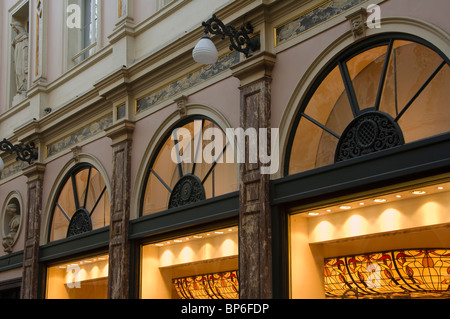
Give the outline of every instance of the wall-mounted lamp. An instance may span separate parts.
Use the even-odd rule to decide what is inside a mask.
[[[6,139],[3,139],[3,141],[0,141],[0,151],[7,152],[12,153],[10,154],[16,153],[17,157],[16,160],[19,160],[27,162],[31,164],[33,160],[38,160],[38,153],[35,148],[35,144],[32,142],[28,144],[23,147],[20,145],[14,145]],[[4,167],[4,163],[0,156],[0,171],[2,171]]]
[[[218,51],[210,38],[209,34],[216,35],[221,35],[223,40],[224,38],[229,36],[230,44],[230,50],[235,50],[244,54],[247,58],[251,56],[253,52],[260,49],[260,42],[259,37],[250,38],[249,35],[253,33],[253,26],[249,23],[239,28],[239,31],[230,25],[224,25],[222,21],[213,14],[212,18],[201,24],[205,27],[204,34],[193,50],[193,57],[196,62],[203,64],[212,64],[216,62],[218,57]]]

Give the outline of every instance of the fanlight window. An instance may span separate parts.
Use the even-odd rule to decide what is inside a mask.
[[[110,221],[110,203],[107,188],[103,178],[97,169],[90,165],[84,164],[71,171],[65,179],[56,198],[53,210],[50,235],[50,242],[80,234],[109,225]]]
[[[185,122],[180,124],[169,132],[152,162],[146,180],[146,187],[141,201],[142,215],[146,215],[172,208],[186,205],[232,192],[237,190],[237,175],[236,164],[227,162],[227,152],[232,152],[230,145],[226,140],[226,135],[216,123],[206,118],[192,118]],[[221,134],[210,135],[206,132],[215,132]]]
[[[296,120],[296,129],[291,136],[288,163],[286,170],[289,175],[365,155],[447,132],[450,125],[450,73],[449,60],[426,45],[399,36],[384,40],[374,39],[364,43],[364,50],[353,51],[330,65],[326,69],[308,94]]]

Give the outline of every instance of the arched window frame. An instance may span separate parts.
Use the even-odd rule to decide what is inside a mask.
[[[208,121],[214,124],[216,128],[221,129],[225,137],[225,128],[220,125],[215,119],[207,115],[191,113],[190,115],[172,124],[166,131],[159,140],[156,147],[152,153],[150,160],[148,161],[148,165],[145,171],[145,176],[142,183],[143,187],[139,199],[139,215],[140,217],[144,216],[144,202],[147,189],[148,182],[154,165],[157,158],[166,141],[172,137],[174,130],[180,128],[189,123],[196,121]],[[207,178],[214,169],[217,163],[218,162],[214,162],[210,170],[207,174],[207,176],[201,179],[197,178],[197,182],[200,182],[203,186],[203,184]],[[165,187],[170,193],[170,188],[164,180],[162,183]],[[230,147],[228,143],[224,143],[224,151]],[[184,174],[178,181],[180,183],[181,179],[187,175],[194,175],[192,174]],[[236,172],[236,184],[238,179],[237,169]],[[177,165],[178,169],[181,175],[180,165]],[[196,165],[199,165],[194,163],[192,172],[194,170]],[[214,195],[210,198],[214,198],[217,196]],[[166,207],[163,211],[170,208]],[[151,214],[160,212],[160,211],[151,213]],[[160,181],[162,180],[155,175]],[[200,202],[208,198],[204,198]],[[203,123],[202,125],[202,131],[203,129]]]
[[[442,58],[443,62],[428,80],[432,79],[445,64],[450,65],[450,59],[441,50],[431,43],[421,38],[414,35],[403,33],[388,33],[376,35],[351,46],[352,47],[346,49],[324,67],[316,78],[313,83],[308,89],[302,101],[300,106],[296,112],[295,118],[292,123],[290,131],[287,139],[284,163],[284,176],[292,175],[289,171],[292,148],[297,129],[304,112],[307,107],[310,100],[318,88],[329,74],[337,67],[345,63],[354,57],[363,52],[382,45],[388,45],[388,53],[394,40],[402,40],[414,42],[422,45],[432,50]],[[383,75],[379,90],[377,94],[377,99],[376,103],[379,103],[381,89],[383,85],[383,81],[386,75],[386,64],[383,69]],[[350,102],[354,116],[359,115],[354,102],[355,97],[350,94]],[[340,69],[345,73],[347,70]],[[365,111],[358,110],[362,113]],[[389,61],[388,57],[385,61]],[[348,83],[343,84],[348,85]]]
[[[84,170],[89,169],[95,169],[102,179],[105,184],[93,207],[89,210],[84,207],[86,203],[86,195],[84,198],[84,203],[75,204],[77,209],[72,216],[72,218],[67,215],[65,216],[69,223],[68,229],[72,221],[73,216],[80,210],[86,211],[90,216],[94,213],[98,203],[105,195],[110,200],[109,191],[109,185],[103,170],[95,165],[92,160],[82,161],[82,162],[73,164],[72,162],[67,165],[71,168],[62,171],[64,172],[63,177],[58,180],[58,184],[52,200],[49,216],[48,228],[46,234],[47,242],[55,241],[51,237],[55,213],[58,206],[57,201],[65,185],[72,179],[73,184],[75,175]],[[110,213],[107,213],[108,220],[104,226],[98,227],[92,224],[92,220],[90,220],[92,228],[89,230],[86,229],[77,231],[71,234],[67,233],[66,239],[72,237],[72,236],[90,232],[97,229],[109,226],[109,218]],[[88,177],[90,177],[90,173]]]

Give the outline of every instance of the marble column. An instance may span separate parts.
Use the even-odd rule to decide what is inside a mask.
[[[240,299],[261,299],[272,298],[272,249],[271,226],[271,210],[269,200],[269,187],[270,175],[261,174],[261,163],[250,163],[247,155],[246,162],[240,165],[240,186],[239,249]],[[241,126],[245,131],[249,128],[254,128],[258,131],[262,128],[267,128],[270,132],[271,124],[271,72],[275,62],[275,56],[267,52],[261,52],[231,68],[234,76],[240,80],[240,108]],[[249,141],[246,141],[245,149],[249,151]],[[267,138],[268,144],[271,138]]]
[[[28,178],[27,185],[27,212],[25,216],[25,235],[24,254],[21,295],[21,299],[38,299],[39,271],[39,254],[40,232],[42,209],[42,191],[45,169],[45,165],[41,164],[33,164],[23,170],[24,175]]]
[[[113,163],[113,174],[111,184],[111,210],[110,233],[109,256],[109,271],[108,298],[113,299],[126,299],[130,297],[129,292],[130,266],[130,244],[128,238],[128,229],[130,214],[130,194],[131,190],[130,179],[132,137],[134,129],[134,124],[129,121],[121,121],[106,130],[107,136],[112,139]]]

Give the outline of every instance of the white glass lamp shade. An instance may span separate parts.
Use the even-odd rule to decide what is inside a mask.
[[[1,157],[0,158],[0,173],[4,168],[4,163]]]
[[[212,64],[216,62],[218,58],[218,52],[214,44],[208,35],[205,34],[200,40],[197,44],[193,50],[193,57],[196,62],[203,64]]]

